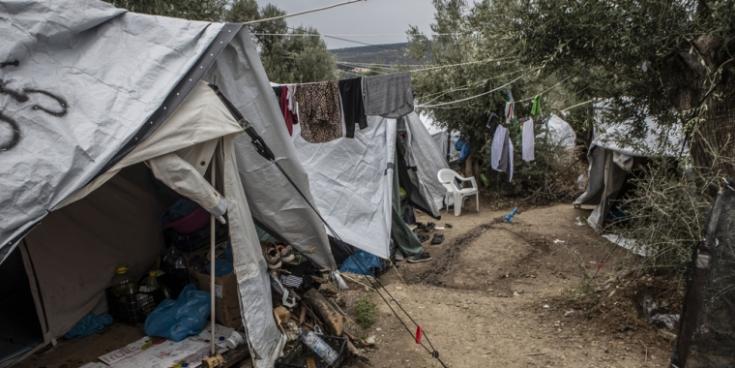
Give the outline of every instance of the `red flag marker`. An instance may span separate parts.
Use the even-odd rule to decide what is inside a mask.
[[[422,328],[419,326],[418,325],[416,329],[415,338],[416,344],[421,344],[421,342],[423,334]]]

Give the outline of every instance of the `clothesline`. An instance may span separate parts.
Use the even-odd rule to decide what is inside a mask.
[[[253,33],[254,35],[263,36],[286,37],[292,36],[309,37],[333,36],[336,37],[381,37],[390,36],[405,35],[405,33],[336,33],[265,33],[261,32],[259,33]],[[435,33],[430,36],[439,36],[456,35],[469,34],[467,33]]]
[[[410,73],[427,71],[440,69],[454,67],[476,64],[512,60],[517,59],[513,57],[506,57],[502,58],[492,58],[465,62],[453,64],[436,64],[421,68],[405,70],[405,71]],[[348,66],[361,67],[382,67],[389,68],[394,67],[409,66],[410,64],[401,65],[397,64],[392,65],[390,64],[363,63],[344,61],[337,61],[337,64]]]
[[[424,101],[424,103],[430,103],[443,96],[449,93],[454,92],[467,90],[473,87],[487,82],[493,80],[504,78],[511,75],[517,75],[520,73],[524,72],[524,70],[515,70],[512,71],[493,76],[493,77],[484,79],[477,81],[471,83],[461,87],[454,87],[446,90],[440,91],[417,97],[418,99],[422,99],[431,98],[427,101]]]
[[[523,103],[531,101],[534,97],[543,95],[549,92],[555,88],[559,86],[566,81],[572,77],[568,77],[564,79],[563,79],[546,89],[530,97],[515,101],[515,103]]]
[[[299,12],[266,18],[258,19],[241,23],[247,25],[277,20],[308,14],[322,11],[346,5],[358,2],[365,2],[368,0],[351,0],[340,3],[334,4],[320,8],[316,8]]]
[[[416,105],[415,108],[430,108],[444,106],[464,102],[478,98],[489,94],[505,88],[511,85],[522,78],[524,76],[520,75],[514,79],[500,86],[476,95],[464,98],[457,100],[445,102],[437,104],[429,105]]]

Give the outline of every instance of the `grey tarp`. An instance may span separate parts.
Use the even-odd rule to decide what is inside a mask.
[[[265,227],[283,237],[321,266],[332,269],[336,268],[324,227],[318,217],[276,165],[266,160],[256,152],[248,136],[242,134],[235,141],[237,161],[245,191],[249,199],[253,216]],[[211,71],[208,80],[217,85],[265,141],[275,155],[275,160],[290,178],[312,202],[308,178],[296,155],[275,97],[259,58],[256,46],[247,32],[243,30],[243,36],[237,38],[227,46]]]
[[[595,106],[595,118],[593,130],[593,137],[588,154],[588,180],[585,191],[574,201],[574,205],[592,204],[597,206],[588,219],[588,223],[594,228],[600,230],[608,209],[609,199],[615,197],[625,182],[628,173],[631,169],[634,157],[673,157],[678,156],[686,152],[682,127],[678,125],[665,126],[659,125],[653,117],[649,116],[645,117],[645,130],[638,134],[630,133],[636,131],[633,119],[620,122],[611,122],[606,114],[610,111],[607,103],[599,103]]]
[[[445,158],[445,154],[438,149],[428,131],[422,123],[417,113],[413,112],[404,117],[409,134],[407,141],[408,149],[406,150],[408,159],[408,165],[415,168],[418,181],[418,186],[422,196],[430,202],[432,215],[436,217],[440,216],[440,211],[443,205],[443,200],[446,193],[446,190],[438,179],[437,174],[440,169],[449,167]]]
[[[149,118],[161,105],[177,84],[195,65],[225,28],[223,24],[131,14],[101,2],[86,0],[82,2],[66,1],[17,1],[0,3],[0,63],[4,63],[0,75],[7,88],[17,91],[28,89],[29,100],[21,103],[8,94],[0,94],[0,166],[9,174],[0,176],[0,186],[6,189],[0,195],[0,217],[4,220],[0,232],[0,261],[9,253],[8,242],[19,237],[66,198],[97,175],[124,146],[134,144]],[[248,31],[243,28],[217,57],[208,79],[220,83],[224,92],[265,139],[286,172],[308,197],[308,182],[286,139],[287,134],[273,97],[267,94],[267,80]],[[295,245],[321,266],[331,268],[334,264],[324,230],[317,217],[275,167],[258,156],[243,136],[236,144],[246,192],[253,200],[250,205],[257,219]],[[30,163],[27,157],[39,157]]]
[[[0,71],[4,88],[20,91],[27,89],[42,91],[57,97],[59,102],[43,93],[30,93],[28,102],[19,101],[6,93],[0,93],[0,102],[3,117],[0,121],[0,165],[3,173],[0,177],[0,216],[2,223],[0,230],[0,261],[10,252],[9,241],[20,236],[68,196],[90,181],[135,134],[164,100],[179,80],[190,69],[216,36],[222,25],[203,22],[191,22],[168,18],[155,18],[129,13],[101,2],[78,2],[64,1],[44,2],[18,1],[0,3],[0,62],[17,62],[17,66],[6,64]]]
[[[735,300],[735,194],[731,182],[724,184],[711,210],[704,240],[700,243],[692,260],[688,276],[686,292],[681,315],[678,335],[671,364],[671,368],[730,368],[735,366]]]

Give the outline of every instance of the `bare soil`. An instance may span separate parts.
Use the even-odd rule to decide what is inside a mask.
[[[420,264],[400,264],[380,278],[387,288],[418,321],[449,367],[586,367],[665,367],[670,355],[671,333],[657,330],[640,319],[635,309],[634,296],[622,286],[631,284],[629,270],[634,268],[639,259],[600,237],[587,226],[578,222],[588,214],[567,204],[522,210],[510,224],[502,221],[501,216],[509,211],[482,210],[479,214],[468,208],[459,218],[447,213],[438,221],[422,216],[419,221],[434,221],[439,226],[452,225],[444,230],[445,241],[438,247],[424,243],[434,260]],[[378,307],[378,320],[373,327],[358,332],[363,337],[375,336],[377,344],[366,352],[372,367],[441,367],[438,363],[411,338],[374,291],[354,290],[352,300],[367,294]],[[365,363],[355,362],[350,367],[363,367]]]

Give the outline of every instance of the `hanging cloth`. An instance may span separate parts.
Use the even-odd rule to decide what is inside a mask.
[[[515,102],[513,97],[512,92],[509,88],[506,92],[507,93],[506,102],[504,113],[505,113],[506,123],[510,123],[515,116],[515,113],[514,108]]]
[[[534,117],[538,117],[541,113],[541,95],[537,95],[532,98],[531,102],[532,102],[530,114]]]
[[[491,144],[490,159],[491,168],[496,171],[509,173],[509,182],[512,181],[514,161],[513,160],[513,145],[511,141],[508,129],[501,125],[499,125],[496,130]]]
[[[289,135],[293,135],[293,126],[294,122],[293,115],[288,107],[288,102],[289,86],[282,86],[279,96],[279,106],[282,114],[284,118]]]
[[[365,109],[362,91],[362,78],[359,77],[350,79],[340,80],[338,84],[342,103],[342,109],[345,125],[346,137],[354,139],[355,125],[358,125],[362,129],[367,128],[367,117],[365,113]]]
[[[279,109],[284,119],[289,135],[293,135],[293,125],[298,123],[297,117],[295,115],[294,109],[291,108],[292,104],[290,100],[294,86],[284,85],[274,86],[272,88],[278,100]]]
[[[522,123],[522,160],[528,162],[535,160],[535,145],[534,124],[533,120],[534,119],[530,118]]]
[[[339,89],[337,81],[326,81],[299,85],[294,95],[298,105],[298,120],[301,125],[301,135],[307,142],[314,143],[324,143],[339,138],[343,136],[343,128]]]
[[[411,83],[410,75],[406,73],[367,77],[363,78],[363,88],[365,111],[367,115],[377,115],[388,118],[397,118],[405,115],[413,111],[413,104],[414,98]]]

